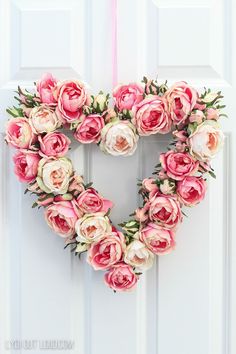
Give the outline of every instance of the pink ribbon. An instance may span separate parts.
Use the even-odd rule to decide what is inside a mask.
[[[118,69],[117,66],[117,0],[112,0],[112,14],[111,18],[112,22],[112,81],[113,89],[117,84]]]

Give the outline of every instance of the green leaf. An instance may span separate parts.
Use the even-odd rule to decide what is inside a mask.
[[[211,170],[207,172],[211,175],[210,176],[216,179],[216,177],[215,173]]]

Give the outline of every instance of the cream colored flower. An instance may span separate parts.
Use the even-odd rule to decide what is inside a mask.
[[[128,120],[119,120],[117,119],[105,125],[101,132],[101,139],[100,146],[101,150],[110,154],[114,156],[120,156],[118,155],[128,156],[132,155],[135,151],[137,147],[137,142],[139,137],[136,133],[135,128]]]
[[[46,105],[39,105],[41,106],[34,107],[31,111],[29,117],[29,122],[31,126],[33,131],[37,134],[46,133],[55,131],[58,127],[60,127],[62,123],[60,118],[58,116],[53,109]]]
[[[67,192],[71,175],[72,175],[73,169],[71,161],[67,158],[50,159],[44,158],[39,161],[37,181],[38,185],[41,189],[47,193],[51,193],[52,192],[60,194],[64,194]]]
[[[106,234],[111,232],[112,231],[112,227],[109,218],[102,213],[98,212],[99,213],[87,214],[86,214],[81,218],[77,221],[75,227],[77,235],[77,241],[87,243],[91,243],[98,240]]]
[[[146,270],[152,267],[154,260],[154,255],[145,245],[145,244],[140,241],[135,239],[135,240],[130,243],[127,247],[125,251],[124,259],[125,263],[126,263],[142,271],[142,270]]]
[[[212,158],[216,155],[223,145],[224,135],[219,125],[216,121],[211,120],[207,120],[200,124],[193,133],[189,136],[188,143],[190,148],[190,152],[193,156],[199,160],[203,161],[207,161]]]

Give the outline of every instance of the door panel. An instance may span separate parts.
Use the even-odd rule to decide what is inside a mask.
[[[158,258],[154,267],[142,276],[136,291],[128,294],[115,294],[103,285],[101,272],[93,272],[84,259],[80,260],[63,249],[63,241],[49,230],[43,218],[43,213],[30,208],[34,198],[24,194],[24,188],[13,175],[12,153],[4,144],[5,107],[12,104],[13,92],[19,84],[30,89],[43,72],[49,71],[59,78],[81,77],[90,85],[92,92],[112,90],[111,15],[111,0],[34,0],[0,0],[0,111],[1,151],[0,260],[0,343],[1,353],[19,353],[8,340],[32,341],[60,340],[75,341],[71,353],[78,354],[182,354],[232,354],[236,352],[236,344],[232,334],[235,330],[236,306],[235,270],[236,248],[232,230],[235,205],[235,143],[235,127],[233,123],[235,108],[235,50],[234,46],[236,29],[235,3],[229,0],[138,0],[118,0],[118,80],[125,82],[140,80],[146,75],[169,81],[185,80],[200,89],[204,86],[223,91],[228,109],[229,118],[223,124],[226,137],[224,149],[214,162],[217,180],[210,180],[207,197],[201,205],[187,211],[189,217],[185,219],[177,234],[177,248],[172,254]],[[116,158],[105,155],[94,146],[74,146],[71,157],[78,172],[83,173],[87,181],[91,180],[102,194],[116,203],[111,217],[116,224],[125,219],[136,207],[138,202],[136,180],[151,175],[160,153],[168,143],[169,136],[141,138],[137,152],[132,157]],[[41,352],[38,346],[33,352]]]

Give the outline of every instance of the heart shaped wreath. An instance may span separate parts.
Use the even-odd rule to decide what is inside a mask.
[[[32,93],[18,87],[17,95],[18,107],[8,108],[7,112],[12,116],[7,123],[6,132],[6,142],[18,150],[14,157],[15,173],[20,181],[28,183],[27,190],[38,196],[33,206],[44,207],[46,222],[56,233],[65,239],[66,247],[71,244],[76,256],[87,251],[87,260],[95,270],[106,270],[105,283],[114,290],[125,291],[134,287],[142,271],[152,267],[155,255],[168,254],[175,246],[175,232],[182,219],[182,206],[195,206],[205,197],[207,175],[215,176],[210,162],[222,145],[224,137],[218,123],[219,116],[226,116],[220,112],[224,106],[219,103],[222,98],[221,92],[214,93],[209,89],[200,94],[185,82],[181,81],[168,88],[166,83],[159,85],[157,81],[144,78],[141,84],[134,83],[117,86],[113,92],[114,108],[108,108],[109,96],[101,92],[96,96],[90,95],[82,82],[77,80],[58,81],[50,74],[45,74],[36,84],[36,91]],[[145,179],[139,183],[139,192],[143,200],[142,206],[136,209],[131,219],[121,224],[122,232],[112,225],[109,214],[113,205],[111,201],[105,199],[92,187],[92,183],[85,185],[83,178],[74,171],[71,160],[66,157],[71,141],[61,130],[70,129],[76,140],[83,144],[96,143],[102,151],[110,154],[127,156],[134,153],[140,136],[173,132],[173,140],[168,150],[160,155],[160,162],[155,168],[154,177]]]

